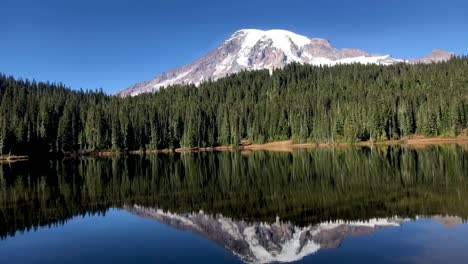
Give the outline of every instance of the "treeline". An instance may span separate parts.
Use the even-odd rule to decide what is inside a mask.
[[[445,63],[411,65],[399,64],[390,66],[370,65],[342,65],[333,67],[292,64],[271,74],[267,71],[242,72],[214,82],[206,82],[197,87],[190,85],[181,85],[162,89],[155,93],[126,98],[106,95],[101,91],[73,91],[60,84],[40,83],[0,75],[0,153],[46,153],[109,150],[137,150],[188,147],[207,147],[221,145],[236,145],[245,138],[260,143],[278,140],[292,139],[298,142],[347,142],[371,140],[378,141],[400,138],[416,134],[431,136],[458,136],[468,127],[468,57],[457,57]]]
[[[468,151],[465,146],[451,145],[415,149],[398,146],[387,146],[368,148],[320,148],[290,153],[256,151],[248,155],[237,152],[156,155],[102,158],[68,159],[61,160],[53,159],[49,162],[0,164],[0,238],[18,231],[56,223],[61,224],[73,216],[104,212],[109,208],[121,208],[125,205],[137,205],[162,209],[176,213],[204,212],[215,215],[219,214],[236,219],[257,222],[274,222],[276,217],[303,226],[329,221],[344,220],[354,221],[399,216],[403,218],[421,215],[450,215],[468,219]]]

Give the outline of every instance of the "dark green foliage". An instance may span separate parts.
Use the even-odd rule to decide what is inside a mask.
[[[267,71],[242,72],[214,82],[206,82],[197,87],[192,85],[168,87],[155,93],[126,98],[106,95],[100,91],[72,91],[59,84],[39,83],[14,79],[10,77],[0,76],[0,149],[1,153],[68,152],[103,150],[128,150],[188,147],[209,147],[219,145],[238,145],[244,138],[261,143],[269,141],[292,139],[298,142],[331,142],[398,139],[415,134],[431,136],[456,136],[468,127],[468,57],[459,57],[445,63],[413,65],[403,64],[389,66],[369,65],[343,65],[332,67],[320,67],[292,64],[271,74]]]
[[[319,148],[291,153],[265,152],[256,152],[246,155],[239,152],[139,155],[124,157],[53,160],[39,163],[17,163],[0,165],[0,239],[15,232],[53,223],[62,223],[74,215],[105,211],[109,208],[137,205],[158,208],[176,213],[198,212],[202,209],[208,214],[218,214],[248,221],[273,222],[278,215],[283,221],[291,221],[300,225],[308,225],[325,221],[346,220],[364,220],[397,216],[402,218],[429,215],[451,215],[468,219],[468,152],[465,146],[451,145],[415,149],[398,146],[350,148]]]

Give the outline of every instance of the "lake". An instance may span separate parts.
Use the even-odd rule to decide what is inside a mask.
[[[0,263],[269,263],[286,262],[311,263],[468,263],[468,224],[468,145],[446,145],[441,146],[415,147],[395,146],[322,148],[284,152],[245,151],[239,152],[164,154],[141,156],[89,158],[22,162],[0,165]]]

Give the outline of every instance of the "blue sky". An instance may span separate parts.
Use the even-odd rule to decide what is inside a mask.
[[[244,28],[275,29],[287,29],[306,36],[327,38],[337,48],[359,48],[373,53],[388,54],[401,58],[426,56],[433,48],[442,48],[460,54],[468,54],[468,0],[431,1],[427,0],[345,0],[341,1],[333,0],[289,0],[285,1],[263,0],[240,0],[232,1],[210,0],[155,0],[151,1],[121,0],[1,0],[0,11],[0,72],[24,78],[62,82],[75,89],[87,89],[102,88],[109,93],[113,93],[134,83],[152,78],[162,72],[191,62],[215,48],[235,31]]]

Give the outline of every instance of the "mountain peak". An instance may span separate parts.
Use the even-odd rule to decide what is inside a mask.
[[[451,52],[449,52],[445,50],[438,48],[432,51],[430,55],[439,56],[450,56],[455,55]]]
[[[250,29],[242,29],[235,32],[228,40],[228,41],[238,37],[245,37],[245,46],[255,46],[258,42],[263,41],[270,40],[274,43],[276,47],[280,49],[285,50],[290,48],[290,44],[294,44],[298,47],[303,47],[307,45],[319,45],[323,46],[332,47],[331,43],[327,40],[322,38],[311,38],[301,35],[295,33],[290,31],[279,29],[266,30]]]
[[[252,29],[242,29],[238,31],[233,34],[236,35],[243,34],[248,35],[253,39],[263,39],[261,38],[267,39],[265,38],[275,39],[288,38],[294,41],[295,42],[301,43],[301,42],[305,45],[309,42],[309,38],[295,33],[287,30],[277,29],[266,30]]]
[[[410,60],[411,63],[433,63],[446,61],[453,57],[455,54],[439,48],[438,49],[434,49],[430,54],[424,57],[416,59]]]
[[[321,38],[312,38],[309,40],[313,43],[312,44],[316,45],[320,45],[330,47],[332,47],[332,45],[328,40]]]
[[[215,80],[243,70],[254,70],[267,69],[271,71],[293,62],[304,64],[319,65],[332,65],[354,63],[386,65],[403,62],[405,60],[396,59],[389,55],[376,55],[357,49],[338,49],[332,46],[328,40],[320,38],[310,38],[287,30],[277,29],[266,30],[252,29],[242,29],[235,32],[217,48],[191,64],[174,69],[163,73],[151,80],[136,84],[118,93],[122,96],[131,96],[155,91],[162,87],[178,84],[197,84],[210,79]],[[449,59],[454,54],[437,49],[430,55],[424,58],[413,60],[408,60],[409,63],[427,63]]]

